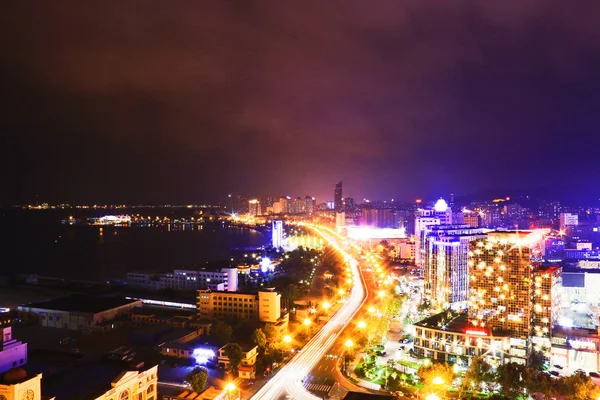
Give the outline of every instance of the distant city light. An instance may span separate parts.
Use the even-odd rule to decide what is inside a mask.
[[[261,271],[264,273],[271,272],[274,270],[274,266],[271,261],[268,257],[263,257],[260,264]]]

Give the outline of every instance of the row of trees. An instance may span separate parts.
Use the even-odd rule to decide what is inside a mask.
[[[256,366],[257,373],[262,373],[270,368],[275,363],[279,363],[283,362],[285,349],[282,343],[282,339],[278,334],[275,328],[269,324],[265,324],[264,328],[254,330],[252,337],[252,341],[258,348],[258,358]]]
[[[591,378],[583,373],[577,373],[567,377],[554,378],[534,365],[526,366],[515,363],[509,363],[500,365],[495,369],[480,357],[476,357],[472,361],[471,365],[462,378],[459,388],[459,398],[465,398],[469,393],[473,394],[483,390],[493,392],[498,399],[524,399],[534,396],[539,399],[549,399],[553,397],[563,397],[573,400],[585,400],[590,398],[597,399],[600,395],[600,389],[592,382]],[[436,388],[435,380],[445,382],[444,388],[451,384],[454,378],[454,370],[446,363],[435,363],[420,368],[417,374],[422,384],[428,388]]]

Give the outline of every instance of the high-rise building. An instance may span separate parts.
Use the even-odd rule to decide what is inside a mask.
[[[248,213],[253,216],[261,215],[261,208],[259,200],[255,199],[252,199],[248,201]]]
[[[273,220],[272,223],[272,246],[275,248],[281,248],[283,245],[283,221],[281,220]]]
[[[562,294],[562,268],[555,266],[539,266],[533,270],[533,287],[532,302],[534,309],[532,316],[532,342],[534,350],[546,352],[550,349],[551,345],[550,338],[555,324],[558,320],[561,308]]]
[[[355,205],[354,198],[350,197],[348,197],[344,199],[344,206],[345,210],[349,211],[353,211],[355,209]]]
[[[565,213],[560,213],[560,230],[564,230],[571,226],[577,226],[578,224],[578,216],[577,214]]]
[[[304,200],[300,197],[298,197],[293,200],[293,213],[298,214],[302,214],[305,212],[304,207]]]
[[[466,308],[468,297],[469,280],[468,257],[470,242],[485,237],[486,229],[474,229],[466,225],[437,225],[428,227],[422,231],[422,240],[424,245],[423,270],[425,297],[430,300],[432,307],[442,309],[451,308]]]
[[[415,221],[415,247],[416,251],[415,256],[415,262],[419,269],[422,275],[424,266],[423,263],[425,251],[422,239],[422,232],[429,226],[436,225],[440,225],[440,218],[433,216],[422,216],[417,214]]]
[[[539,288],[534,284],[536,261],[540,255],[543,244],[543,233],[536,231],[527,231],[523,232],[490,232],[487,238],[471,242],[469,257],[469,293],[468,310],[469,324],[474,327],[483,329],[488,334],[510,332],[510,349],[507,349],[512,362],[525,363],[531,352],[531,337],[533,330],[534,313],[540,312],[547,306],[551,306],[550,296],[545,300],[533,296]],[[551,333],[550,329],[542,334],[544,338],[549,338]]]
[[[334,210],[340,212],[338,211],[342,211],[343,207],[342,186],[342,181],[340,181],[335,184],[334,193]]]
[[[280,198],[279,202],[281,206],[282,213],[284,213],[289,214],[293,212],[293,203],[291,197],[287,196]]]
[[[310,196],[306,196],[304,199],[304,212],[309,215],[311,215],[315,212],[316,208],[316,200],[315,198]]]
[[[479,227],[479,216],[477,212],[466,210],[465,209],[462,213],[463,217],[463,223],[472,227],[475,228]]]

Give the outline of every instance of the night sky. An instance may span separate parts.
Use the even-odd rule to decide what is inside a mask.
[[[344,196],[412,199],[417,196],[478,193],[483,190],[554,190],[557,197],[568,196],[595,199],[600,193],[600,2],[532,1],[318,1],[190,1],[88,2],[74,1],[4,2],[0,16],[0,119],[3,187],[0,196],[1,204],[35,201],[180,203],[211,201],[232,192],[248,195],[315,195],[321,200],[332,199],[334,181],[344,179]]]

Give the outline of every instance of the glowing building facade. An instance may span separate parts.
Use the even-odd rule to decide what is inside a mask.
[[[272,223],[272,246],[275,248],[281,248],[283,245],[283,221],[281,220],[273,220]]]
[[[547,307],[551,307],[550,293],[543,293],[542,290],[552,292],[552,284],[538,287],[535,283],[538,276],[535,264],[541,250],[543,233],[536,231],[526,232],[490,232],[485,240],[478,240],[471,242],[469,254],[469,281],[468,320],[472,327],[484,329],[491,334],[509,332],[511,337],[509,352],[510,361],[525,363],[531,352],[531,337],[534,332],[534,322],[541,321],[548,312]],[[535,330],[541,334],[537,338],[549,339],[551,335],[550,324],[544,329]]]
[[[422,241],[424,245],[423,270],[425,297],[429,299],[433,308],[466,308],[468,297],[469,279],[468,260],[469,246],[471,241],[484,238],[486,230],[471,228],[467,225],[438,225],[422,230]]]
[[[261,210],[261,206],[259,200],[255,199],[251,199],[248,203],[248,213],[253,216],[261,215],[262,214]]]

